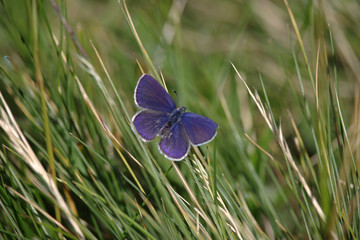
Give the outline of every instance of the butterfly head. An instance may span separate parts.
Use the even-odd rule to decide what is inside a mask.
[[[176,109],[182,113],[184,113],[186,111],[186,107],[178,107],[180,108]]]

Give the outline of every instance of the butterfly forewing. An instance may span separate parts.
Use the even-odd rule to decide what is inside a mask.
[[[165,125],[169,118],[168,113],[149,110],[146,109],[139,112],[134,116],[132,120],[137,131],[144,141],[149,141],[155,138],[155,136],[159,133],[161,128]]]
[[[190,148],[190,142],[189,138],[180,122],[174,125],[163,137],[159,143],[159,148],[162,153],[168,158],[171,160],[178,161],[183,159],[187,154]]]
[[[185,113],[184,113],[181,120],[181,124],[182,124],[189,138],[193,145],[201,145],[206,143],[212,140],[216,135],[216,131],[218,127],[218,125],[213,121],[203,116],[194,113],[189,112]]]
[[[166,91],[155,79],[148,75],[145,74],[140,77],[136,87],[134,96],[135,102],[138,106],[144,108],[156,111],[171,113],[176,107],[175,103],[171,97]]]

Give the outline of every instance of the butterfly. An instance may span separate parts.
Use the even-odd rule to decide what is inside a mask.
[[[142,140],[146,142],[152,140],[158,135],[161,139],[158,145],[159,151],[167,158],[173,161],[179,161],[186,157],[190,149],[191,144],[195,146],[206,144],[215,138],[218,125],[212,120],[200,115],[190,112],[185,112],[186,108],[182,107],[177,108],[175,103],[172,98],[165,89],[161,86],[159,82],[149,75],[143,74],[139,79],[134,91],[134,100],[137,106],[142,109],[133,116],[132,121],[135,128]]]

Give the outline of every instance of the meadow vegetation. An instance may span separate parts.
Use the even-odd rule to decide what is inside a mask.
[[[359,167],[360,93],[360,4],[356,1],[328,1],[204,0],[142,1],[88,0],[0,0],[0,7],[0,214],[0,239],[274,239],[360,239]],[[206,145],[191,148],[189,155],[182,162],[172,162],[158,152],[157,140],[145,144],[132,130],[131,117],[138,111],[133,96],[137,80],[144,73],[148,73],[165,85],[177,103],[191,111],[212,118],[219,126],[217,137]],[[177,102],[173,89],[179,97]]]

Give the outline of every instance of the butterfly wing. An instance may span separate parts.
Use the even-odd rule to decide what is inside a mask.
[[[133,122],[137,132],[138,132],[141,137],[143,141],[149,141],[155,138],[155,136],[159,133],[161,128],[165,125],[169,118],[169,117],[168,113],[164,112],[153,111],[151,110],[146,109],[137,113],[132,119]]]
[[[192,144],[196,146],[204,144],[209,142],[216,136],[218,125],[213,121],[212,120],[200,115],[194,113],[189,112],[185,113],[184,113],[181,120],[181,124],[182,124]]]
[[[171,97],[166,91],[155,79],[148,75],[144,74],[139,78],[137,85],[135,89],[134,98],[136,104],[140,107],[156,111],[165,112],[171,113],[176,107],[175,103]]]
[[[190,147],[190,141],[188,135],[187,135],[185,130],[181,123],[176,123],[163,137],[159,143],[159,149],[162,154],[167,158],[174,161],[179,161],[186,157],[189,151]]]

